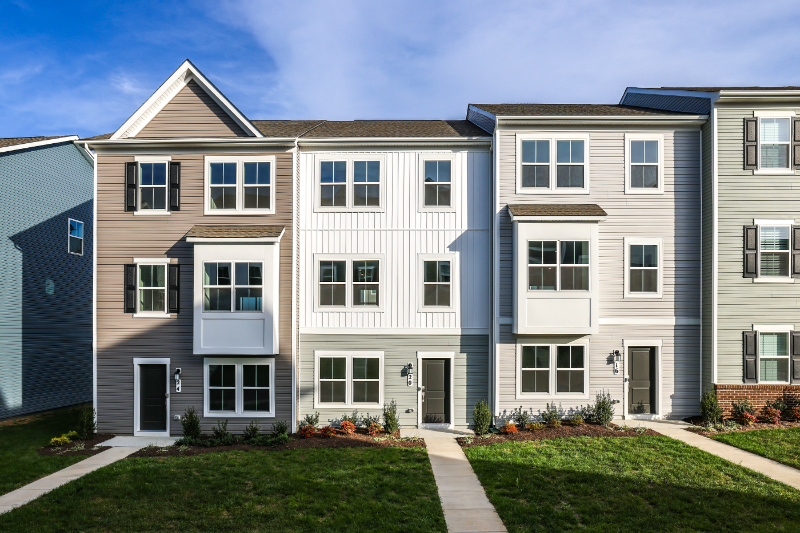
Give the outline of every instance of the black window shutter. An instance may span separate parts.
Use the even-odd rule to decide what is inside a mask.
[[[126,162],[126,186],[125,207],[125,211],[136,211],[136,188],[138,164],[135,162]]]
[[[753,278],[757,277],[758,254],[759,237],[758,239],[758,226],[744,226],[743,231],[744,235],[743,244],[743,278]]]
[[[170,188],[169,192],[170,206],[171,211],[180,211],[180,162],[170,162],[169,167],[169,176]]]
[[[124,280],[124,305],[126,313],[136,313],[136,294],[137,264],[126,264],[124,268],[125,269]]]
[[[791,155],[792,159],[792,168],[796,169],[800,168],[800,118],[794,118],[792,121]]]
[[[168,299],[169,313],[179,313],[180,309],[180,265],[176,264],[168,264]]]
[[[792,226],[791,231],[791,242],[792,258],[791,269],[792,267],[791,276],[794,278],[800,278],[800,226]]]
[[[757,336],[757,332],[751,331],[743,331],[743,357],[744,355],[743,373],[744,383],[757,383],[756,372],[757,359],[758,353]]]
[[[791,332],[791,383],[800,383],[800,333]]]
[[[754,170],[758,168],[758,118],[744,118],[744,170]]]

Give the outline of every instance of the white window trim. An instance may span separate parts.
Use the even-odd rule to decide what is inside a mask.
[[[418,291],[418,312],[422,313],[441,312],[453,312],[460,307],[460,286],[458,283],[459,264],[458,263],[458,254],[454,253],[449,253],[445,254],[418,254],[418,270],[419,274]],[[450,306],[426,306],[424,303],[424,277],[425,273],[424,266],[425,261],[450,261]]]
[[[155,431],[142,431],[139,429],[140,419],[140,374],[139,365],[144,364],[163,364],[167,366],[167,380],[165,394],[170,392],[170,358],[133,358],[134,382],[134,411],[133,432],[134,436],[146,436],[150,437],[155,436],[157,437],[170,436],[171,416],[170,404],[171,398],[167,395],[167,418],[166,431],[161,432]]]
[[[276,157],[272,155],[264,155],[260,156],[204,156],[204,215],[268,215],[275,214],[276,200]],[[245,162],[270,162],[270,209],[262,209],[244,208],[244,166]],[[237,163],[236,178],[236,209],[210,209],[210,163],[227,163],[233,162]]]
[[[313,259],[314,298],[314,312],[383,312],[386,294],[386,264],[384,254],[360,254],[346,253],[344,254],[314,254]],[[352,294],[353,286],[353,267],[352,262],[360,260],[379,260],[379,271],[378,292],[379,306],[354,306]],[[320,283],[320,261],[346,261],[346,295],[346,306],[321,306],[319,293]]]
[[[791,155],[792,118],[797,114],[792,110],[754,110],[754,117],[758,119],[757,127],[758,129],[758,137],[759,141],[757,146],[758,154],[757,158],[758,162],[758,168],[754,170],[754,175],[795,175],[795,171],[791,166],[792,153]],[[788,168],[761,168],[761,131],[760,126],[761,122],[761,118],[789,118],[790,139],[788,143],[790,147],[789,153],[790,165]]]
[[[791,284],[795,283],[795,278],[792,277],[791,272],[792,251],[791,244],[791,229],[795,222],[793,219],[754,219],[753,224],[759,227],[759,239],[757,245],[757,254],[756,277],[751,278],[752,283],[766,283]],[[790,234],[790,245],[788,250],[790,265],[789,276],[766,276],[762,277],[760,273],[761,253],[760,230],[761,226],[788,226]]]
[[[81,253],[79,254],[75,253],[70,250],[70,240],[72,237],[70,234],[70,227],[72,222],[76,222],[81,224],[81,228],[84,229],[86,225],[82,221],[72,218],[68,218],[68,231],[67,248],[68,254],[75,255],[81,257],[84,255],[85,239],[84,237],[80,237],[81,243]]]
[[[752,329],[756,334],[757,351],[756,370],[757,384],[791,385],[791,335],[794,330],[794,324],[774,325],[759,325],[753,324]],[[760,361],[762,356],[760,346],[760,335],[763,333],[784,333],[788,335],[787,344],[787,356],[785,357],[788,360],[789,368],[789,372],[787,381],[761,381]],[[780,355],[781,359],[785,358]]]
[[[385,385],[384,364],[384,351],[314,351],[314,409],[359,407],[370,408],[382,408],[384,401],[384,389]],[[321,357],[346,357],[346,403],[338,403],[320,402],[319,362]],[[352,365],[352,358],[375,358],[379,359],[379,401],[376,403],[360,403],[352,402],[353,363]]]
[[[134,216],[166,216],[171,215],[170,206],[170,188],[169,177],[171,156],[135,156],[134,159],[137,164],[136,169],[137,174],[136,179],[136,210],[133,212]],[[150,209],[144,210],[141,209],[141,163],[166,163],[166,182],[164,187],[166,190],[166,196],[165,209],[161,210]]]
[[[663,399],[663,339],[623,339],[623,357],[624,379],[623,385],[622,418],[626,420],[637,419],[645,420],[660,419],[664,418]],[[630,380],[629,371],[629,349],[638,347],[656,347],[656,363],[657,367],[656,371],[656,413],[646,414],[628,414],[628,407],[629,383]]]
[[[517,134],[516,147],[516,194],[590,194],[590,135],[586,133],[554,132],[553,133]],[[549,188],[542,188],[522,187],[522,141],[545,140],[550,140]],[[557,144],[558,140],[584,140],[584,188],[575,188],[557,187]]]
[[[204,374],[203,381],[203,394],[204,418],[270,418],[275,416],[275,358],[204,358],[203,367]],[[243,372],[242,365],[270,365],[270,411],[243,411]],[[235,365],[236,385],[236,411],[209,411],[210,398],[209,389],[209,367],[211,365]]]
[[[358,154],[319,154],[314,157],[313,181],[314,187],[314,212],[384,212],[386,204],[387,175],[386,170],[386,155],[382,153],[360,153]],[[379,183],[380,187],[380,206],[354,206],[354,165],[355,161],[380,161]],[[321,206],[321,162],[346,161],[345,187],[346,193],[346,206]]]
[[[584,400],[589,398],[589,385],[591,369],[590,346],[588,341],[581,339],[580,341],[559,343],[545,342],[519,342],[516,346],[516,399],[547,399],[570,400]],[[584,346],[584,393],[556,393],[557,381],[557,346]],[[549,348],[549,393],[522,392],[521,388],[522,376],[522,349],[527,346],[545,346]]]
[[[459,173],[456,168],[457,162],[456,154],[452,153],[425,153],[419,155],[417,182],[418,180],[418,193],[419,197],[418,206],[418,212],[452,212],[456,211],[456,205],[457,176]],[[425,206],[425,163],[428,161],[450,161],[451,165],[450,188],[450,206]]]
[[[525,264],[525,272],[524,276],[527,295],[534,294],[551,294],[555,293],[572,294],[589,294],[592,290],[592,265],[593,259],[592,255],[591,240],[577,239],[546,239],[527,239],[525,251],[526,255]],[[530,287],[529,267],[534,266],[556,266],[556,289],[551,291],[549,290],[531,290]],[[529,246],[530,242],[546,242],[553,240],[557,243],[557,263],[553,264],[534,265],[529,263]],[[562,266],[571,267],[586,267],[589,271],[589,285],[587,289],[573,290],[561,290],[561,270]],[[565,264],[561,263],[561,246],[562,242],[585,242],[589,243],[590,258],[588,264]]]
[[[418,383],[421,385],[421,381],[422,359],[449,359],[450,369],[449,396],[450,396],[450,412],[451,422],[447,423],[423,423],[422,418],[422,386],[417,386],[417,427],[421,429],[455,429],[455,376],[456,372],[455,365],[455,352],[429,352],[417,351],[417,363],[416,361]]]
[[[169,318],[170,314],[168,309],[169,289],[169,265],[172,261],[168,258],[134,258],[133,262],[136,266],[136,288],[135,299],[136,311],[132,317],[161,318]],[[140,300],[139,293],[139,267],[148,265],[165,265],[165,312],[159,312],[139,311]]]
[[[658,133],[625,133],[625,181],[624,185],[625,189],[625,194],[638,195],[664,195],[664,184],[666,180],[665,174],[664,155],[664,134]],[[658,188],[653,189],[647,188],[635,188],[631,187],[631,141],[640,141],[643,140],[658,140]]]
[[[204,292],[206,287],[204,283],[205,263],[230,263],[231,267],[231,311],[217,310],[209,310],[201,309],[201,313],[212,314],[236,315],[249,314],[256,314],[260,315],[264,313],[264,297],[266,288],[264,280],[265,264],[263,260],[254,259],[254,260],[237,259],[229,260],[219,260],[213,259],[209,260],[203,260],[201,263],[202,272],[201,273],[202,286],[201,287],[202,301],[204,301]],[[235,292],[235,288],[258,288],[262,288],[262,310],[242,311],[235,310],[236,299]],[[238,263],[257,263],[261,264],[262,274],[262,283],[260,286],[251,285],[237,285],[235,277],[235,265]],[[227,287],[218,285],[213,288]]]
[[[624,237],[624,298],[633,298],[658,299],[663,298],[663,279],[664,267],[663,238],[652,238]],[[657,292],[630,292],[630,259],[630,245],[654,245],[658,246],[657,284],[658,288]]]

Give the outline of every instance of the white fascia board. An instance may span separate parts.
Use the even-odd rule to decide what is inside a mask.
[[[295,137],[275,138],[233,137],[235,138],[186,138],[164,139],[145,139],[127,138],[123,139],[85,140],[81,142],[93,147],[132,145],[163,146],[183,145],[188,146],[202,145],[257,146],[278,146],[282,147],[293,146],[296,138]]]
[[[233,243],[280,243],[283,233],[278,237],[243,238],[215,238],[193,237],[187,237],[185,242],[194,243],[218,244]]]
[[[752,98],[779,97],[800,98],[800,90],[722,90],[719,94],[720,99],[735,98]]]
[[[621,104],[627,93],[655,94],[686,97],[709,98],[713,101],[719,97],[720,93],[716,92],[693,91],[685,90],[664,89],[650,88],[645,88],[627,87],[619,103]]]
[[[113,140],[130,137],[139,133],[154,116],[182,89],[193,79],[232,117],[237,124],[254,137],[263,137],[263,135],[195,66],[187,59],[110,138]]]
[[[301,137],[298,144],[305,147],[322,146],[368,146],[373,145],[382,146],[386,145],[397,146],[407,145],[411,146],[426,145],[438,146],[443,145],[453,145],[476,144],[480,145],[491,146],[492,142],[492,138],[488,136],[484,137],[396,137],[376,138],[361,137],[339,138],[326,138],[304,139]]]
[[[703,124],[708,119],[708,115],[668,115],[646,116],[615,116],[611,115],[595,116],[543,116],[508,116],[498,117],[498,123],[503,122],[509,123],[524,122],[540,123],[544,122],[551,123],[555,122],[572,123],[595,123],[600,124],[609,123],[618,124],[622,123],[641,124],[668,124],[672,123]]]
[[[511,215],[512,222],[599,222],[604,221],[608,218],[605,216],[517,216]]]
[[[32,148],[67,142],[77,141],[79,137],[75,135],[67,136],[54,139],[44,140],[21,144],[0,148],[0,153],[4,152],[8,152]]]

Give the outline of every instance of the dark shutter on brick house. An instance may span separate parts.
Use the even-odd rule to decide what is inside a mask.
[[[757,383],[756,372],[757,359],[758,353],[757,332],[751,331],[743,331],[743,379],[744,383]]]
[[[744,170],[754,170],[758,168],[758,118],[744,118],[744,144],[743,148]]]
[[[138,164],[135,162],[126,162],[125,183],[126,183],[125,194],[125,211],[136,211],[136,188]]]
[[[136,313],[136,294],[137,264],[126,264],[124,268],[124,305],[126,313]]]
[[[743,231],[743,278],[753,278],[757,277],[758,259],[759,234],[757,226],[744,226]]]
[[[791,383],[795,384],[800,382],[800,333],[791,332],[791,347],[790,351],[791,357]]]
[[[791,166],[795,169],[800,169],[800,118],[794,118],[792,121],[791,152]]]
[[[169,167],[169,195],[170,211],[180,211],[180,162],[170,162]]]
[[[168,264],[168,313],[179,313],[180,309],[179,307],[180,293],[180,266],[177,264]]]

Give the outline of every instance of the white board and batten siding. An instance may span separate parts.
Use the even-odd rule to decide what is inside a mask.
[[[536,337],[513,335],[507,323],[512,316],[513,273],[512,268],[513,241],[511,219],[505,206],[509,204],[597,204],[608,213],[607,219],[599,223],[599,257],[591,259],[599,263],[599,332],[593,335],[561,337],[560,344],[579,340],[588,344],[590,361],[588,394],[585,400],[564,401],[562,407],[566,409],[593,401],[595,393],[602,389],[609,390],[614,398],[623,401],[623,379],[626,373],[622,362],[619,375],[613,373],[612,350],[622,350],[625,339],[659,339],[662,344],[661,416],[678,417],[696,413],[699,398],[700,236],[700,187],[701,183],[700,132],[698,127],[609,126],[590,130],[570,130],[590,135],[588,162],[590,166],[590,189],[588,194],[518,194],[516,189],[517,153],[517,134],[537,131],[523,128],[499,131],[499,208],[498,217],[499,289],[499,316],[502,323],[497,345],[499,413],[524,405],[536,411],[552,400],[558,401],[557,395],[535,400],[517,397],[517,343],[534,342]],[[625,133],[658,133],[664,136],[663,159],[664,194],[638,195],[625,193]],[[624,298],[625,238],[654,238],[662,241],[663,294],[661,298]],[[616,414],[621,415],[625,406],[618,404]],[[548,126],[547,131],[556,131],[558,127]]]
[[[300,197],[305,199],[299,207],[300,253],[299,276],[300,333],[320,332],[320,328],[393,329],[397,330],[426,328],[437,329],[461,329],[463,334],[474,333],[486,334],[491,323],[490,301],[491,287],[491,158],[488,149],[429,149],[305,152],[300,155]],[[338,254],[354,260],[360,254],[381,259],[380,310],[373,311],[345,309],[323,310],[315,306],[318,288],[315,282],[318,254]],[[329,159],[371,156],[380,157],[384,170],[382,180],[382,205],[379,211],[323,211],[317,208],[319,162],[321,158]],[[421,306],[421,254],[453,254],[453,288],[458,291],[452,311],[429,312]],[[422,159],[438,154],[452,158],[452,209],[447,211],[429,211],[422,209]]]

